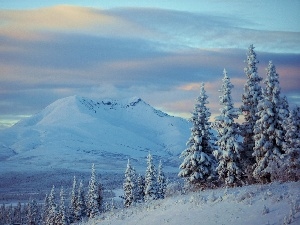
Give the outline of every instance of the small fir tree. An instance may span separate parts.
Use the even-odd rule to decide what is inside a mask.
[[[75,220],[75,211],[76,205],[77,199],[76,201],[77,196],[76,189],[77,181],[76,183],[76,178],[74,175],[73,180],[72,188],[70,198],[70,202],[68,212],[69,216],[68,220],[69,218],[70,223],[73,223]]]
[[[144,200],[145,192],[144,194],[145,186],[145,178],[141,175],[139,173],[137,180],[137,200],[138,202],[142,202]]]
[[[87,214],[89,218],[93,218],[98,215],[100,214],[100,210],[99,197],[100,199],[99,193],[99,189],[98,184],[96,178],[96,173],[94,163],[92,166],[92,171],[91,178],[89,182],[88,190],[87,203]]]
[[[129,158],[128,160],[127,167],[125,173],[125,179],[123,184],[124,196],[124,205],[125,207],[129,207],[132,203],[137,201],[137,186],[138,188],[137,181],[137,176],[134,168],[131,166]]]
[[[191,131],[191,136],[186,144],[187,148],[182,152],[180,157],[184,159],[180,167],[179,176],[185,178],[188,183],[193,184],[198,184],[202,185],[212,180],[214,176],[215,164],[215,160],[212,154],[214,147],[212,143],[214,139],[210,129],[212,124],[208,121],[211,114],[206,106],[208,103],[207,99],[208,97],[204,89],[204,84],[202,83],[199,97],[197,99],[192,116],[190,120],[193,124]]]
[[[53,186],[50,193],[48,197],[48,214],[46,218],[46,224],[49,225],[56,225],[56,221],[58,210],[57,205],[55,201],[55,186]]]
[[[66,214],[65,200],[63,188],[62,186],[60,193],[60,204],[59,209],[57,215],[56,224],[59,225],[67,225],[69,224],[68,221]]]
[[[157,173],[154,165],[152,156],[149,151],[149,153],[147,157],[147,167],[145,177],[145,199],[144,197],[145,201],[157,200],[157,193],[158,192],[157,187],[158,189],[157,182]]]
[[[14,214],[13,212],[14,217],[14,221],[13,222],[17,224],[21,224],[22,222],[22,207],[20,202],[19,201],[17,205],[14,209]]]
[[[80,220],[84,217],[86,216],[86,211],[85,196],[83,185],[82,179],[79,184],[77,196],[76,201],[75,215],[75,219],[79,221]]]
[[[45,225],[47,225],[47,219],[49,215],[50,209],[49,202],[49,198],[47,193],[44,200],[43,213],[42,217],[43,223]]]
[[[12,224],[13,220],[13,209],[12,204],[8,206],[6,212],[6,223],[4,224]]]
[[[165,175],[163,171],[163,167],[161,159],[159,164],[158,171],[157,181],[158,185],[158,197],[159,199],[163,199],[165,198],[166,188],[167,184],[166,186],[166,179]]]
[[[4,202],[1,206],[0,211],[0,224],[5,224],[6,220],[6,213],[5,206]]]
[[[76,178],[74,175],[72,188],[71,195],[71,200],[69,210],[69,220],[72,224],[75,220],[75,216],[76,218],[75,212],[77,207],[76,203],[77,205],[77,197],[76,190],[77,192],[76,188],[77,188],[76,182]]]
[[[263,99],[259,101],[258,108],[258,112],[259,120],[256,121],[254,132],[255,133],[254,140],[255,138],[255,143],[253,155],[255,158],[256,162],[254,166],[253,177],[263,182],[271,182],[273,175],[276,174],[276,170],[282,166],[284,138],[284,130],[282,125],[282,121],[279,113],[281,106],[278,106],[283,102],[280,96],[279,76],[276,71],[276,68],[270,60],[267,70],[267,76],[264,82],[266,85],[265,89],[263,89]]]
[[[240,162],[240,157],[241,145],[237,140],[239,132],[238,124],[234,122],[234,119],[238,118],[240,111],[234,107],[232,100],[231,93],[233,86],[229,78],[225,69],[224,70],[224,75],[222,87],[220,91],[222,95],[220,97],[220,104],[224,107],[220,109],[221,114],[215,118],[215,122],[213,123],[213,127],[217,130],[218,136],[217,134],[218,139],[216,143],[219,147],[219,149],[214,151],[214,154],[218,162],[217,171],[220,179],[225,182],[226,185],[231,186],[235,185],[240,183],[242,172]]]
[[[259,118],[257,114],[257,107],[258,103],[262,98],[262,89],[260,85],[262,79],[257,72],[257,68],[256,64],[260,62],[256,58],[256,54],[254,50],[254,46],[250,45],[249,49],[248,47],[247,59],[246,63],[247,65],[244,69],[247,78],[246,82],[244,86],[244,92],[242,96],[242,101],[241,110],[244,116],[244,121],[241,127],[241,134],[243,138],[243,154],[241,154],[242,158],[243,170],[246,172],[247,176],[252,176],[252,167],[255,162],[254,156],[252,156],[255,143],[254,136],[254,127],[256,122]]]
[[[36,200],[33,199],[29,201],[27,208],[27,214],[26,219],[27,217],[27,224],[30,225],[35,225],[39,224],[39,213],[38,206]]]

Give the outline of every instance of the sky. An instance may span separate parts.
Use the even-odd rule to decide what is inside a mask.
[[[21,119],[35,114],[57,99],[73,95],[89,97],[94,99],[111,98],[117,99],[135,96],[140,97],[149,104],[170,114],[189,118],[200,90],[200,84],[204,82],[213,119],[219,112],[219,92],[225,67],[234,87],[232,94],[236,108],[241,104],[241,97],[246,79],[244,71],[246,56],[249,46],[253,43],[259,61],[258,74],[265,79],[268,62],[272,60],[279,75],[282,95],[286,95],[291,106],[300,105],[300,1],[296,0],[279,1],[275,0],[256,1],[220,0],[203,1],[199,0],[162,0],[158,1],[144,0],[106,0],[98,1],[92,0],[80,1],[0,0],[0,129],[9,127]]]

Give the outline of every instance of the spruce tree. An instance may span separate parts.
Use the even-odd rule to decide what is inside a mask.
[[[290,111],[289,116],[286,120],[284,124],[285,131],[285,142],[283,147],[285,159],[285,164],[283,170],[284,170],[288,180],[294,180],[296,181],[300,179],[300,106],[296,107]]]
[[[255,135],[254,137],[255,143],[253,155],[256,161],[254,168],[253,174],[254,178],[263,182],[271,182],[271,181],[276,173],[276,170],[282,166],[284,138],[284,130],[282,125],[282,121],[279,113],[281,108],[280,103],[281,105],[283,101],[280,96],[279,75],[277,74],[276,69],[272,62],[270,60],[267,70],[267,76],[264,82],[266,86],[263,90],[263,99],[259,101],[258,108],[258,114],[259,118],[256,122],[254,131]]]
[[[22,222],[22,207],[20,202],[18,202],[18,204],[14,209],[14,223],[18,223],[21,224]],[[1,225],[1,221],[0,223]]]
[[[42,217],[43,223],[45,225],[47,225],[47,220],[49,216],[50,209],[49,202],[49,198],[47,193],[44,200],[43,213]]]
[[[69,220],[71,223],[75,221],[75,216],[76,218],[75,211],[77,207],[77,196],[76,192],[77,192],[76,188],[77,188],[76,182],[76,178],[74,175],[72,188],[71,195],[71,200],[69,210]]]
[[[131,166],[129,158],[128,160],[127,167],[125,173],[125,177],[123,185],[124,195],[124,205],[125,207],[129,207],[132,203],[137,201],[137,194],[138,189],[137,180],[137,176],[134,168]]]
[[[4,202],[1,206],[0,211],[0,224],[5,224],[6,220],[6,213],[5,206]]]
[[[98,185],[96,178],[96,173],[94,163],[92,166],[92,171],[91,178],[89,182],[87,200],[87,214],[89,218],[93,218],[98,215],[100,214],[100,210],[99,197],[100,199]]]
[[[241,154],[242,162],[244,168],[242,169],[246,172],[247,176],[252,176],[252,167],[255,162],[254,156],[252,156],[255,143],[254,136],[254,127],[256,122],[259,118],[257,114],[257,109],[258,103],[262,98],[262,89],[260,85],[262,79],[257,72],[257,68],[256,64],[260,62],[256,58],[256,54],[254,50],[254,46],[250,45],[248,49],[247,58],[246,62],[247,66],[244,69],[247,78],[246,82],[244,86],[244,92],[242,96],[242,101],[241,110],[244,116],[244,121],[241,127],[241,134],[243,138],[243,153]]]
[[[238,109],[234,107],[232,100],[231,93],[233,86],[229,78],[225,69],[224,70],[224,75],[222,87],[220,91],[222,95],[220,97],[220,104],[224,107],[220,109],[220,115],[216,117],[213,126],[217,131],[218,135],[217,136],[218,139],[216,143],[220,149],[214,151],[214,155],[218,161],[218,165],[216,169],[220,179],[228,186],[233,186],[240,183],[242,172],[240,162],[241,143],[238,142],[238,138],[239,130],[238,124],[234,122],[234,119],[237,119],[240,113]]]
[[[56,221],[58,210],[57,205],[55,201],[55,186],[53,186],[50,193],[48,197],[48,214],[46,218],[46,224],[49,225],[56,225]]]
[[[163,171],[163,167],[161,159],[158,167],[158,174],[157,178],[158,188],[158,197],[159,199],[163,199],[165,198],[166,188],[167,184],[166,186],[166,179],[165,175]]]
[[[63,188],[62,186],[60,193],[60,204],[59,209],[57,214],[56,223],[58,225],[65,225],[69,224],[68,221],[68,219],[66,215],[65,199],[64,194]]]
[[[76,220],[80,220],[84,217],[86,216],[86,210],[85,197],[82,179],[79,184],[77,195],[76,201],[75,216]]]
[[[11,203],[7,208],[6,213],[6,224],[12,224],[13,220],[13,208]]]
[[[144,200],[145,192],[144,194],[145,186],[145,178],[141,175],[139,173],[137,180],[137,200],[138,202],[142,202]]]
[[[152,156],[149,151],[149,153],[147,157],[147,167],[145,177],[145,198],[144,196],[145,201],[147,201],[156,200],[157,198],[158,187],[157,184],[157,173],[154,165]]]
[[[202,83],[199,96],[196,103],[190,120],[193,124],[193,127],[191,129],[191,136],[186,144],[187,148],[182,152],[180,157],[184,159],[180,167],[179,176],[185,178],[188,183],[193,184],[198,184],[202,185],[208,183],[214,176],[215,164],[215,160],[212,154],[214,147],[212,143],[214,139],[210,129],[212,124],[208,121],[211,114],[206,106],[208,104],[206,92],[204,88],[204,84]]]
[[[29,201],[27,208],[27,223],[28,225],[32,225],[39,224],[39,213],[38,206],[36,200],[33,199]]]

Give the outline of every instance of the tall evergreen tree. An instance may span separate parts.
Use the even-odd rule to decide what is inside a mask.
[[[284,137],[284,130],[282,125],[282,121],[280,115],[280,105],[283,101],[280,95],[279,76],[276,71],[276,68],[270,60],[267,70],[267,76],[264,82],[266,85],[265,89],[263,89],[263,99],[259,101],[258,108],[258,114],[259,118],[256,122],[254,131],[255,135],[254,137],[255,141],[254,151],[253,155],[256,160],[254,167],[253,176],[257,179],[263,182],[270,182],[272,179],[272,175],[276,174],[276,170],[282,166],[283,151]]]
[[[22,222],[22,207],[20,202],[19,201],[17,205],[14,209],[14,214],[13,212],[14,216],[14,223],[21,224]],[[0,223],[1,225],[1,221]]]
[[[60,204],[56,220],[56,224],[59,225],[65,225],[69,224],[68,221],[68,219],[66,213],[65,200],[63,188],[62,186],[60,193]]]
[[[142,202],[144,200],[145,192],[144,194],[145,186],[145,178],[141,175],[139,173],[137,180],[137,200],[138,202]]]
[[[12,224],[13,220],[13,208],[11,203],[7,208],[6,213],[6,223],[4,224]]]
[[[91,178],[89,182],[87,200],[87,214],[89,218],[93,218],[98,215],[100,214],[100,208],[101,206],[99,200],[100,196],[99,195],[99,186],[96,179],[96,173],[94,163],[92,166],[92,171]]]
[[[244,69],[247,78],[246,82],[244,86],[244,92],[242,96],[242,101],[241,110],[244,116],[244,122],[241,126],[241,134],[243,138],[243,154],[241,154],[243,166],[245,171],[248,176],[251,176],[252,171],[252,167],[255,162],[254,156],[252,156],[255,143],[254,136],[254,127],[256,122],[259,118],[257,114],[257,109],[258,103],[262,98],[262,89],[260,85],[262,79],[257,72],[257,68],[256,64],[260,62],[256,58],[256,54],[254,50],[254,46],[250,45],[248,49],[247,58],[247,62],[246,60],[247,65]]]
[[[226,185],[232,186],[240,183],[242,172],[240,162],[241,143],[238,142],[238,138],[239,130],[238,124],[234,122],[234,119],[238,118],[240,112],[236,107],[235,109],[232,101],[231,92],[233,86],[229,78],[225,69],[224,70],[224,75],[222,87],[220,91],[222,95],[220,97],[220,104],[224,107],[220,109],[220,115],[216,117],[213,126],[217,131],[218,135],[217,134],[218,139],[216,143],[220,149],[214,151],[214,154],[218,162],[217,171],[220,179],[225,182]]]
[[[166,179],[165,175],[163,171],[163,165],[161,159],[158,167],[158,174],[157,178],[158,188],[158,197],[159,199],[163,199],[165,198],[166,188],[167,187],[166,183]]]
[[[1,206],[0,211],[0,224],[5,224],[6,220],[6,213],[5,206],[4,202]]]
[[[156,200],[157,198],[157,191],[158,193],[157,187],[158,189],[157,182],[157,173],[154,165],[152,156],[149,151],[149,153],[147,157],[147,167],[145,177],[145,201]]]
[[[71,223],[75,221],[75,216],[76,218],[75,212],[77,207],[76,203],[77,205],[77,189],[76,191],[77,185],[76,178],[74,175],[72,188],[71,195],[71,200],[69,210],[69,220]]]
[[[138,189],[137,180],[137,176],[134,168],[131,166],[129,158],[128,160],[127,167],[125,173],[125,177],[123,185],[124,195],[124,205],[125,207],[129,207],[132,203],[137,201],[137,197],[138,193],[137,194]]]
[[[38,206],[36,200],[33,199],[29,201],[27,208],[27,214],[26,219],[27,217],[27,224],[30,225],[35,225],[39,224],[39,213]]]
[[[191,129],[191,136],[186,144],[187,148],[182,152],[180,157],[184,159],[180,167],[179,176],[185,178],[188,183],[193,184],[204,184],[211,180],[214,175],[215,165],[215,160],[213,155],[214,147],[212,143],[214,139],[210,129],[212,124],[208,121],[211,114],[206,106],[208,104],[206,92],[204,88],[204,84],[202,83],[199,96],[196,103],[190,120],[193,124],[193,127]]]
[[[56,205],[55,198],[55,186],[53,186],[50,193],[48,197],[48,214],[46,218],[46,224],[49,225],[56,225],[56,221],[58,210],[57,203]]]
[[[47,225],[47,221],[49,214],[50,210],[49,201],[49,197],[47,193],[44,200],[43,213],[42,217],[43,223],[45,225]]]
[[[285,155],[285,164],[284,168],[283,168],[287,176],[287,179],[292,180],[299,180],[300,178],[300,107],[298,106],[290,111],[289,116],[286,120],[284,124],[285,131],[285,142],[283,148]]]
[[[80,220],[84,217],[86,216],[86,210],[85,197],[83,185],[82,179],[79,184],[77,196],[76,200],[75,217],[76,220]]]

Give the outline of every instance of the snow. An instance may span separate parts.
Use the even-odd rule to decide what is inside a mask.
[[[274,183],[267,185],[256,185],[233,188],[227,188],[212,190],[208,190],[176,195],[167,198],[163,200],[158,200],[148,203],[141,204],[127,209],[118,209],[104,213],[99,217],[89,221],[86,225],[92,224],[97,225],[121,225],[125,224],[136,225],[143,225],[156,224],[165,225],[169,224],[176,225],[180,225],[184,224],[195,225],[203,224],[216,225],[222,224],[227,225],[248,225],[259,224],[263,225],[270,224],[283,224],[284,218],[288,219],[290,213],[293,207],[294,212],[291,224],[300,224],[300,194],[299,192],[300,182],[293,183]]]

